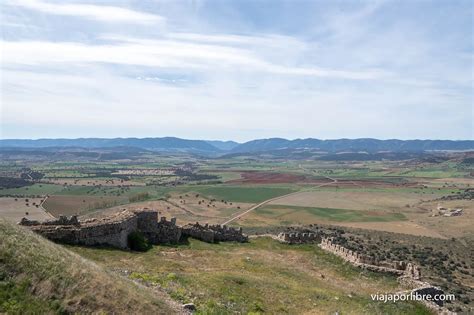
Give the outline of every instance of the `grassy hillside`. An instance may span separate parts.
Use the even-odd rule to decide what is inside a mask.
[[[121,271],[129,277],[166,290],[172,298],[181,303],[193,302],[197,308],[197,314],[333,314],[337,312],[343,314],[431,314],[420,304],[404,302],[392,303],[373,302],[370,298],[370,293],[387,292],[396,292],[400,289],[394,277],[363,271],[344,262],[338,257],[324,251],[312,244],[292,246],[281,244],[270,238],[258,238],[244,244],[234,243],[209,244],[189,238],[189,243],[176,246],[154,246],[150,251],[143,253],[135,253],[99,248],[67,247],[83,256],[95,261],[109,270]]]
[[[52,313],[111,313],[122,314],[145,313],[160,313],[167,314],[176,312],[168,303],[154,291],[144,287],[139,287],[131,281],[119,277],[57,244],[48,241],[26,229],[7,222],[0,217],[0,313],[33,313],[37,314]]]

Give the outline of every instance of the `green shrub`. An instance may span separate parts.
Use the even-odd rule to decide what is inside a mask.
[[[135,231],[128,235],[128,245],[131,250],[138,251],[146,251],[151,248],[151,245],[141,232]]]

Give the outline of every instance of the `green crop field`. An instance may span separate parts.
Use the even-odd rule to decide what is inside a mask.
[[[0,190],[0,196],[11,195],[39,195],[54,194],[59,192],[64,189],[61,185],[47,184],[33,184],[35,185],[20,187],[22,188],[16,188],[4,189]]]
[[[216,199],[223,199],[229,201],[238,202],[257,203],[276,197],[283,195],[288,194],[295,191],[293,188],[281,187],[248,186],[215,186],[211,187],[201,188],[195,189],[203,194]]]

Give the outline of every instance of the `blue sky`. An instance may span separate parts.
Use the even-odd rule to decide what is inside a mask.
[[[271,137],[332,139],[369,137],[385,139],[474,139],[473,85],[473,5],[471,0],[406,1],[242,1],[177,1],[165,0],[117,1],[92,1],[6,0],[1,2],[1,22],[2,33],[0,138],[83,137],[148,137],[173,136],[195,139],[246,140]]]

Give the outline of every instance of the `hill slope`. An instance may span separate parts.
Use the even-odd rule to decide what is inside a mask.
[[[0,218],[0,313],[57,313],[61,312],[72,313],[125,313],[129,314],[144,313],[165,314],[176,313],[176,309],[160,298],[152,291],[107,272],[96,264],[83,258],[61,246],[53,243],[39,236],[24,228],[11,224]]]

